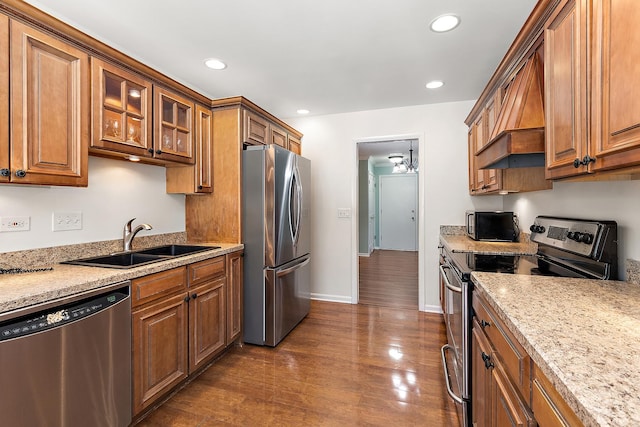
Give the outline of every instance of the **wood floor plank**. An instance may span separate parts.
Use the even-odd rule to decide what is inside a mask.
[[[454,403],[446,395],[439,350],[445,339],[445,331],[441,316],[412,310],[366,305],[357,305],[312,301],[310,314],[275,348],[247,345],[233,348],[215,364],[139,423],[139,426],[341,426],[419,426],[454,427],[459,425]]]
[[[406,251],[376,250],[368,257],[359,257],[359,304],[415,309],[418,310],[418,252]]]

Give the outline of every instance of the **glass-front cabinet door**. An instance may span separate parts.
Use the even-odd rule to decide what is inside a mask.
[[[152,83],[139,76],[96,58],[91,58],[92,68],[93,136],[91,144],[92,151],[114,151],[142,157],[153,157],[151,130]]]
[[[193,164],[193,125],[194,103],[172,92],[160,87],[154,86],[155,115],[154,120],[155,157],[167,160]]]

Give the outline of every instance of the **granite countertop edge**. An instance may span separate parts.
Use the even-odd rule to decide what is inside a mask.
[[[55,264],[45,267],[52,267],[52,270],[20,274],[0,275],[0,320],[11,318],[11,312],[32,306],[53,301],[121,282],[216,257],[244,249],[244,245],[227,243],[197,243],[206,246],[219,246],[220,248],[177,257],[133,268],[121,269],[61,264]]]

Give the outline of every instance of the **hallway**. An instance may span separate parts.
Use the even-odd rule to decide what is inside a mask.
[[[419,252],[407,251],[376,250],[368,257],[359,257],[359,304],[402,308],[418,310],[418,256]]]

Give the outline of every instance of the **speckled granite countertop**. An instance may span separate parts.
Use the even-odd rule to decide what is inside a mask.
[[[5,318],[11,315],[9,311],[73,295],[82,292],[99,288],[107,285],[177,267],[243,249],[243,245],[239,244],[211,243],[210,245],[220,246],[220,249],[214,249],[155,263],[128,269],[119,269],[59,264],[50,265],[54,270],[33,273],[0,275],[0,314]]]
[[[505,324],[514,334],[586,426],[640,426],[640,286],[628,282],[595,280],[474,272],[471,277],[479,293],[485,297]]]
[[[492,242],[476,241],[464,235],[452,235],[440,234],[440,243],[445,246],[445,248],[451,252],[470,252],[486,254],[524,254],[528,255],[537,253],[537,244],[528,240],[528,238],[524,238],[524,233],[520,242]]]

